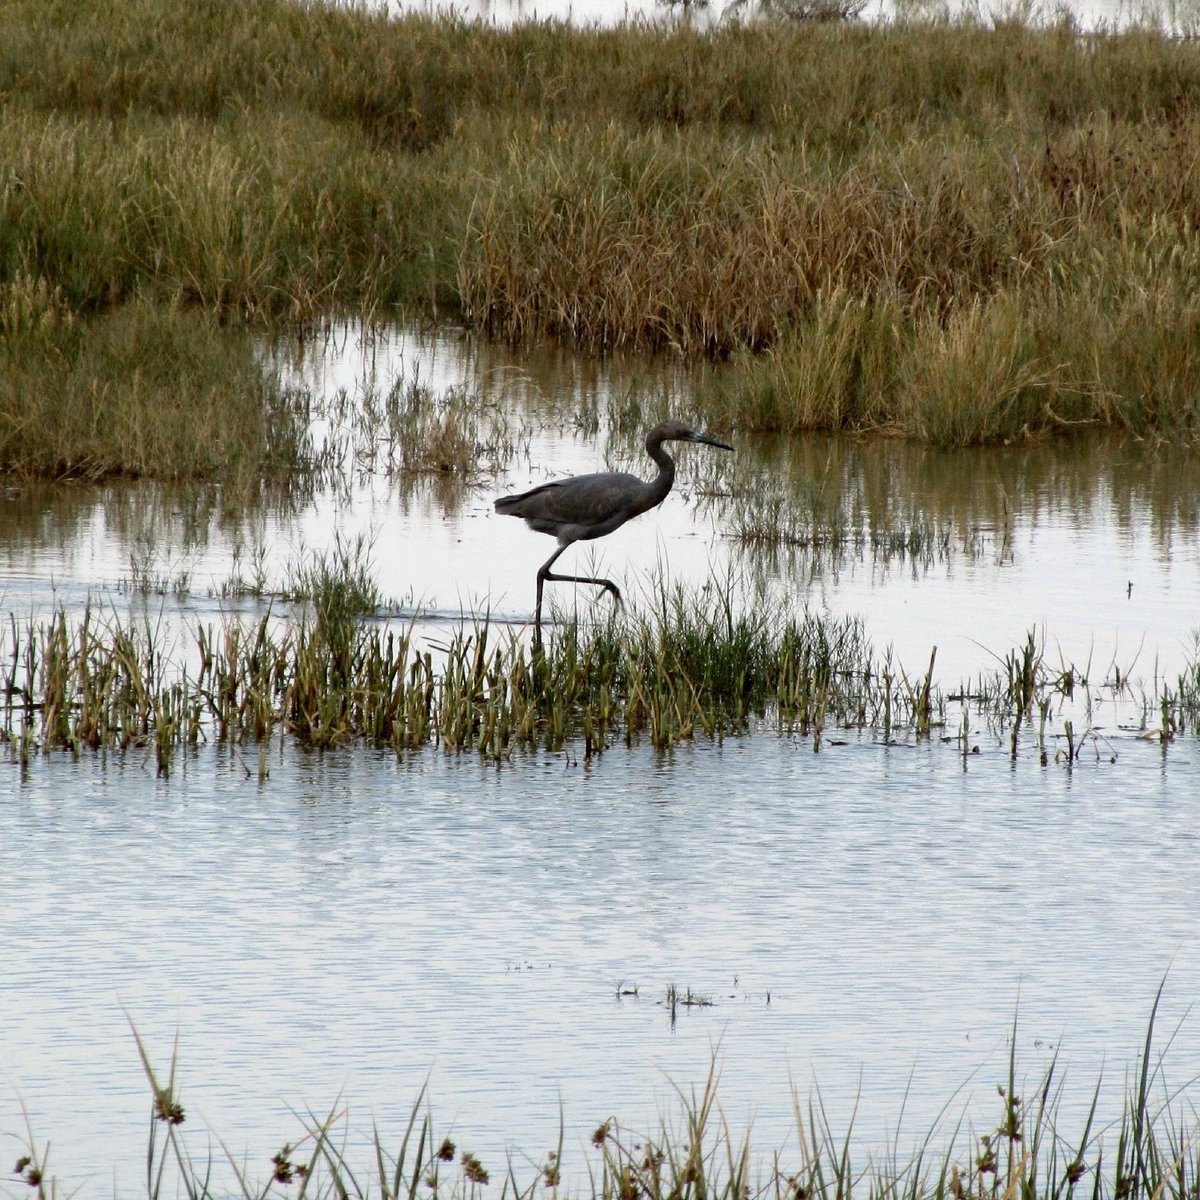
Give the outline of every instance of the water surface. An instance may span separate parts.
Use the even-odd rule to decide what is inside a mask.
[[[862,616],[873,643],[919,674],[937,645],[936,676],[945,688],[989,670],[1033,629],[1048,658],[1088,668],[1081,719],[1096,729],[1078,763],[1009,752],[1003,731],[974,730],[978,755],[939,741],[882,746],[874,730],[811,746],[770,731],[658,753],[619,746],[584,764],[577,753],[521,755],[498,767],[432,750],[401,759],[360,749],[315,755],[273,742],[261,784],[256,751],[201,749],[162,781],[146,753],[35,759],[24,779],[12,761],[0,766],[0,1132],[20,1140],[23,1103],[65,1184],[123,1197],[140,1186],[148,1099],[128,1021],[134,1021],[164,1071],[176,1033],[188,1130],[212,1129],[260,1166],[298,1131],[292,1111],[347,1105],[352,1139],[401,1128],[427,1079],[437,1126],[496,1170],[553,1149],[564,1118],[568,1178],[580,1178],[587,1135],[608,1115],[645,1129],[717,1061],[724,1114],[766,1154],[790,1143],[792,1093],[819,1092],[839,1136],[855,1110],[855,1148],[914,1147],[945,1115],[995,1123],[1014,1013],[1021,1069],[1032,1082],[1057,1050],[1069,1081],[1063,1120],[1081,1120],[1100,1074],[1112,1116],[1165,973],[1164,1034],[1182,1020],[1199,982],[1197,834],[1190,816],[1200,751],[1190,735],[1162,748],[1143,700],[1190,661],[1200,589],[1200,467],[1187,455],[1088,441],[949,455],[891,442],[752,438],[734,431],[735,455],[684,447],[677,486],[665,505],[570,559],[620,580],[635,607],[658,575],[694,587],[732,578],[743,599]],[[269,596],[231,595],[221,584],[258,564],[272,586],[341,537],[367,534],[390,613],[431,643],[485,614],[520,631],[531,616],[535,572],[554,544],[491,510],[494,496],[567,473],[610,465],[650,473],[639,441],[654,409],[688,411],[687,376],[642,360],[587,364],[555,351],[515,358],[454,333],[343,330],[329,340],[274,355],[292,383],[313,392],[316,438],[343,437],[363,397],[416,375],[447,405],[462,387],[517,450],[460,480],[390,471],[367,444],[341,480],[241,507],[219,491],[128,485],[9,489],[0,500],[0,594],[16,622],[91,605],[174,629],[290,607]],[[1200,1054],[1194,1023],[1184,1019],[1168,1060],[1168,1080],[1185,1082]],[[584,586],[555,594],[560,612],[588,619],[609,603]],[[713,1000],[670,1021],[663,999],[670,983]],[[1111,703],[1098,686],[1118,673],[1134,682]]]
[[[894,1136],[911,1075],[900,1145],[916,1145],[949,1106],[987,1126],[1000,1118],[994,1088],[1007,1074],[1006,1034],[1019,1011],[1018,1054],[1030,1087],[1057,1047],[1069,1084],[1063,1123],[1081,1122],[1096,1078],[1108,1071],[1107,1104],[1117,1105],[1123,1072],[1135,1062],[1157,984],[1171,970],[1161,1028],[1171,1029],[1200,987],[1196,909],[1200,856],[1183,796],[1200,766],[1194,743],[1165,759],[1148,744],[1072,772],[988,752],[963,763],[939,745],[888,750],[864,741],[816,754],[788,739],[759,736],[684,747],[670,755],[619,750],[587,768],[562,757],[530,759],[498,772],[469,757],[283,753],[261,787],[236,759],[209,752],[165,783],[137,760],[41,763],[3,802],[0,926],[7,963],[0,989],[1,1128],[19,1131],[18,1095],[67,1178],[126,1195],[137,1183],[149,1102],[126,1019],[134,1021],[165,1071],[177,1031],[184,1106],[260,1165],[298,1130],[288,1110],[348,1105],[351,1129],[399,1131],[427,1077],[437,1126],[496,1169],[508,1153],[538,1157],[556,1144],[561,1104],[569,1170],[579,1172],[588,1134],[608,1115],[648,1130],[670,1106],[671,1084],[700,1087],[715,1055],[724,1115],[764,1153],[790,1143],[792,1087],[807,1099],[816,1084],[835,1128],[844,1131],[856,1106],[857,1150],[885,1148]],[[1183,1083],[1200,1052],[1195,1021],[1186,1021],[1170,1053],[1170,1080]],[[673,1029],[662,1001],[668,983],[710,996],[714,1005],[681,1012]],[[640,995],[617,999],[621,981]]]

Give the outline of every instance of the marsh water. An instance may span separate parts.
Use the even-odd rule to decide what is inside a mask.
[[[1046,659],[1075,666],[1090,682],[1071,702],[1085,752],[1067,763],[1054,713],[1047,757],[976,720],[964,756],[953,724],[928,741],[848,731],[821,747],[768,729],[664,752],[620,745],[587,763],[574,751],[518,755],[500,766],[431,749],[402,758],[355,748],[320,754],[273,742],[265,780],[244,752],[204,747],[161,780],[145,752],[36,759],[25,777],[6,761],[0,786],[0,1130],[16,1152],[28,1122],[65,1184],[121,1196],[140,1189],[149,1103],[130,1023],[165,1071],[178,1035],[177,1067],[193,1145],[204,1154],[204,1124],[265,1174],[270,1155],[299,1134],[294,1112],[345,1107],[348,1137],[400,1133],[425,1082],[436,1126],[501,1173],[507,1157],[532,1172],[564,1128],[565,1172],[582,1172],[588,1134],[609,1115],[647,1131],[717,1064],[723,1114],[764,1153],[794,1145],[792,1101],[819,1094],[836,1135],[850,1126],[864,1154],[944,1136],[963,1112],[983,1131],[997,1122],[1014,1018],[1021,1077],[1034,1081],[1056,1053],[1067,1078],[1063,1118],[1083,1120],[1098,1077],[1117,1109],[1161,980],[1169,1084],[1195,1076],[1200,1038],[1187,1009],[1200,987],[1200,866],[1194,808],[1200,793],[1200,749],[1190,733],[1163,747],[1152,698],[1194,658],[1200,576],[1200,466],[1168,449],[1088,441],[952,454],[886,441],[751,438],[734,433],[735,454],[683,447],[676,489],[661,508],[572,557],[620,580],[635,609],[661,581],[735,588],[742,601],[861,615],[873,644],[917,676],[936,645],[935,677],[948,691],[991,670],[1032,632]],[[610,465],[649,473],[639,440],[658,409],[687,410],[690,378],[659,363],[582,361],[558,350],[513,357],[457,333],[341,328],[314,343],[263,350],[291,385],[312,395],[314,452],[336,466],[314,487],[245,504],[216,492],[143,485],[10,489],[0,503],[0,591],[10,620],[93,607],[175,628],[288,606],[270,596],[292,565],[362,532],[392,619],[435,648],[450,630],[485,618],[521,637],[532,610],[534,573],[553,543],[491,510],[494,496],[558,475]],[[400,469],[404,450],[362,413],[384,392],[419,379],[435,412],[463,411],[480,451],[467,478]],[[559,616],[591,619],[609,601],[567,586],[554,597]],[[712,1002],[668,1011],[667,985]],[[258,572],[260,590],[226,586]]]
[[[702,27],[754,14],[754,6],[741,0],[623,0],[619,4],[609,0],[402,0],[381,0],[381,6],[393,12],[415,11],[452,12],[467,20],[480,20],[504,26],[524,21],[563,20],[578,24],[608,25],[623,20],[686,19]],[[1005,18],[1017,12],[1027,19],[1055,19],[1068,10],[1083,29],[1122,27],[1134,23],[1193,32],[1197,16],[1192,0],[1079,0],[1067,6],[1040,4],[1033,0],[997,0],[866,0],[859,13],[863,20],[888,20],[909,16],[940,16],[968,13]]]

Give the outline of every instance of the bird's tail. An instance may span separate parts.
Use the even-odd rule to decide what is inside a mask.
[[[528,514],[523,510],[525,503],[558,485],[553,483],[539,485],[525,492],[517,494],[511,494],[494,500],[494,507],[497,514],[524,517]]]

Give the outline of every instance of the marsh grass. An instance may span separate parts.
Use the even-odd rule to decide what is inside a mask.
[[[414,375],[400,375],[385,387],[367,384],[351,389],[339,389],[331,397],[317,401],[311,412],[326,425],[323,442],[314,455],[323,476],[331,482],[376,471],[390,477],[427,473],[467,484],[509,468],[523,456],[527,458],[532,431],[528,423],[478,390],[459,385],[436,390]]]
[[[694,992],[690,987],[680,989],[673,983],[667,985],[664,1002],[668,1013],[671,1026],[674,1030],[678,1020],[678,1013],[681,1008],[686,1012],[693,1008],[707,1008],[715,1006],[711,994]]]
[[[543,330],[588,346],[632,345],[734,361],[711,378],[697,403],[718,428],[893,430],[944,445],[1000,441],[1093,425],[1191,439],[1196,427],[1194,356],[1189,353],[1197,318],[1194,247],[1185,232],[1195,220],[1197,171],[1190,117],[1143,126],[1102,120],[1060,138],[1040,128],[1036,150],[1006,126],[989,141],[957,125],[895,145],[882,138],[838,166],[804,144],[730,143],[729,135],[690,127],[674,135],[609,131],[585,145],[568,131],[549,136],[506,185],[478,207],[459,285],[486,329],[517,341]],[[1183,156],[1183,187],[1170,183],[1158,155]]]
[[[187,305],[224,318],[301,325],[334,312],[452,314],[516,344],[549,335],[595,351],[629,347],[726,362],[701,400],[710,422],[719,428],[888,430],[946,445],[1019,439],[1096,424],[1162,440],[1196,441],[1198,278],[1200,45],[1153,28],[1084,33],[1070,20],[903,20],[879,26],[826,22],[628,23],[607,30],[533,21],[508,28],[349,6],[222,0],[165,13],[149,0],[11,1],[3,16],[7,52],[0,61],[0,320],[24,331],[26,381],[55,363],[66,329],[37,344],[33,327],[65,326],[134,304]],[[55,451],[34,440],[45,423],[13,390],[3,466],[33,472],[148,468],[159,451],[117,456],[84,439]],[[171,340],[122,348],[126,371],[151,380],[167,373]],[[456,461],[454,428],[445,427],[446,461]]]
[[[735,1135],[719,1104],[719,1071],[715,1062],[699,1088],[675,1088],[676,1100],[655,1128],[634,1131],[612,1114],[599,1121],[587,1145],[567,1146],[562,1121],[553,1149],[490,1163],[436,1131],[426,1088],[421,1089],[393,1145],[375,1124],[365,1137],[351,1137],[349,1115],[339,1099],[324,1116],[297,1113],[297,1137],[273,1153],[250,1160],[210,1132],[206,1157],[194,1158],[184,1133],[192,1118],[177,1070],[178,1041],[165,1074],[157,1068],[135,1027],[132,1034],[151,1095],[145,1175],[146,1196],[184,1195],[196,1200],[233,1195],[250,1200],[276,1195],[353,1198],[377,1195],[392,1200],[474,1200],[488,1193],[509,1200],[581,1196],[597,1200],[1009,1200],[1191,1200],[1200,1168],[1200,1132],[1191,1098],[1195,1078],[1173,1087],[1166,1080],[1166,1053],[1155,1046],[1160,989],[1148,1021],[1142,1052],[1127,1077],[1117,1112],[1101,1108],[1102,1079],[1072,1097],[1055,1055],[1038,1075],[1028,1076],[1017,1056],[1017,1019],[1010,1033],[1007,1073],[995,1083],[999,1109],[990,1120],[980,1111],[981,1126],[961,1115],[951,1128],[932,1127],[907,1159],[897,1145],[864,1156],[850,1120],[845,1129],[833,1128],[818,1090],[806,1102],[793,1095],[794,1133],[787,1146],[766,1153],[753,1149],[749,1134]],[[37,1146],[32,1132],[9,1178],[38,1199],[73,1193],[53,1175],[47,1148]],[[688,995],[668,992],[673,1018]],[[1063,1110],[1071,1100],[1083,1119],[1068,1120]]]
[[[258,366],[248,332],[220,327],[215,317],[139,299],[100,316],[78,316],[64,303],[61,293],[40,277],[24,276],[0,288],[6,326],[0,341],[0,471],[21,476],[99,479],[115,474],[189,480],[222,479],[235,494],[274,474],[285,475],[296,468],[303,449],[303,432],[287,396]]]
[[[226,600],[256,599],[261,600],[268,596],[270,585],[268,560],[269,549],[265,540],[255,539],[248,543],[239,538],[234,547],[233,556],[234,566],[233,573],[220,580],[210,590],[210,594]]]
[[[375,578],[373,558],[375,536],[361,532],[350,539],[338,532],[329,551],[312,554],[303,551],[288,565],[283,597],[290,601],[302,601],[311,606],[318,628],[351,627],[359,618],[375,613],[383,604],[383,595]]]
[[[429,745],[499,761],[538,750],[595,756],[622,742],[666,748],[696,737],[717,738],[764,728],[809,741],[815,751],[844,731],[873,732],[885,742],[907,737],[967,744],[972,718],[995,735],[1004,730],[1014,756],[1030,747],[1073,764],[1085,746],[1115,754],[1093,722],[1093,697],[1122,692],[1128,681],[1092,682],[1073,664],[1050,665],[1036,636],[998,661],[1000,669],[954,691],[935,682],[936,649],[917,672],[872,648],[860,621],[793,612],[763,602],[743,611],[720,583],[697,590],[661,586],[653,604],[590,626],[562,625],[545,650],[531,649],[519,632],[480,618],[431,647],[415,641],[415,618],[389,619],[370,571],[370,540],[359,537],[299,570],[286,595],[301,608],[290,619],[268,610],[256,619],[171,627],[149,614],[129,619],[88,607],[78,618],[60,610],[47,620],[9,618],[0,643],[3,678],[3,735],[10,760],[27,772],[36,754],[114,749],[152,755],[161,775],[204,743],[262,746],[278,735],[315,748],[359,743],[405,754]],[[1197,720],[1200,692],[1191,667],[1174,689],[1164,685],[1141,701],[1145,730],[1167,743]],[[952,706],[962,713],[960,729],[948,730]],[[1082,713],[1071,706],[1077,691],[1087,699]]]
[[[185,552],[178,554],[169,549],[161,553],[148,531],[137,538],[130,554],[130,574],[122,583],[132,594],[144,596],[173,596],[180,601],[186,600],[192,590],[193,570]]]

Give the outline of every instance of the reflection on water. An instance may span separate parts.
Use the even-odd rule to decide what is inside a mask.
[[[1200,987],[1200,853],[1175,778],[1200,770],[1195,743],[1177,749],[1168,773],[1155,746],[1131,746],[1119,768],[1085,762],[1073,773],[991,753],[963,764],[937,746],[884,750],[865,741],[814,753],[789,739],[761,737],[695,744],[663,757],[645,749],[607,756],[590,770],[553,757],[499,772],[473,759],[421,753],[407,762],[362,751],[274,756],[263,787],[232,757],[207,752],[165,783],[135,757],[52,762],[0,800],[0,936],[7,960],[0,986],[0,1131],[20,1132],[19,1094],[67,1180],[90,1178],[89,1196],[138,1190],[148,1104],[126,1013],[164,1066],[179,1030],[182,1097],[201,1156],[203,1119],[259,1169],[298,1129],[287,1108],[328,1111],[340,1095],[360,1138],[375,1120],[395,1141],[427,1076],[437,1126],[499,1170],[507,1150],[537,1158],[555,1145],[563,1106],[567,1178],[579,1178],[587,1136],[609,1114],[649,1129],[672,1089],[701,1083],[715,1052],[726,1119],[764,1154],[789,1143],[792,1084],[804,1098],[815,1082],[837,1132],[858,1108],[856,1146],[881,1151],[894,1135],[905,1153],[944,1115],[951,1125],[966,1105],[984,1129],[997,1118],[995,1085],[1007,1075],[1006,1035],[1019,1004],[1018,1053],[1030,1086],[1056,1047],[1067,1082],[1063,1133],[1075,1137],[1103,1070],[1105,1121],[1136,1058],[1157,983],[1170,970],[1160,1029],[1171,1030]],[[1200,1030],[1190,1018],[1168,1054],[1168,1081],[1182,1082],[1200,1050]],[[710,996],[714,1006],[681,1011],[673,1030],[662,1002],[668,983]],[[618,999],[621,981],[640,995]]]
[[[1098,438],[1026,447],[941,451],[906,443],[828,439],[765,439],[757,445],[742,437],[739,461],[721,490],[714,482],[706,507],[735,538],[740,556],[759,571],[804,587],[806,596],[835,611],[862,612],[877,644],[896,644],[906,662],[918,661],[922,646],[939,645],[944,677],[967,676],[981,669],[988,656],[1020,641],[1023,629],[1038,628],[1076,664],[1102,669],[1110,658],[1127,670],[1174,673],[1193,651],[1197,620],[1192,598],[1200,584],[1200,470],[1194,456],[1170,450],[1149,452],[1139,445]]]
[[[916,518],[963,533],[980,529],[997,532],[1020,518],[1036,525],[1064,520],[1101,519],[1121,533],[1148,533],[1168,556],[1178,543],[1193,544],[1200,522],[1200,493],[1194,455],[1169,450],[1148,452],[1136,442],[1097,437],[1019,447],[943,450],[904,441],[777,437],[760,439],[739,463],[731,485],[735,495],[785,487],[798,513],[807,504],[814,515],[828,520],[835,512],[871,528],[910,523]]]

